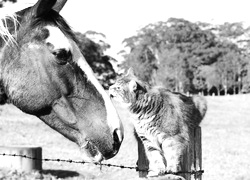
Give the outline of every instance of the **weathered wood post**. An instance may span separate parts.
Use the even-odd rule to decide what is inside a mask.
[[[192,163],[193,165],[192,170],[199,171],[203,170],[202,169],[202,138],[201,127],[199,127],[194,130],[194,161]],[[194,177],[195,180],[202,180],[202,173],[197,173],[199,174],[195,174]]]
[[[145,149],[140,138],[138,136],[136,132],[134,130],[134,134],[137,140],[138,144],[138,158],[137,165],[139,174],[139,178],[140,177],[142,178],[147,176],[149,167],[149,164],[147,156],[145,152]]]
[[[40,147],[10,147],[0,146],[0,167],[3,168],[15,169],[21,171],[29,172],[35,170],[42,170],[42,160],[41,162],[42,156],[42,148]],[[34,160],[29,158],[21,157],[24,156],[34,158],[38,160]],[[14,156],[14,154],[16,155],[18,156]]]
[[[192,136],[195,137],[191,139],[192,142],[190,147],[187,148],[186,152],[183,156],[181,166],[181,172],[187,172],[198,171],[202,170],[202,153],[201,134],[201,128],[199,127],[194,130]],[[147,170],[149,166],[146,154],[142,143],[140,139],[136,135],[136,137],[138,141],[138,169],[141,170]],[[193,175],[189,173],[180,173],[179,175],[183,177],[187,180],[202,180],[202,175],[201,173],[197,173]],[[139,177],[143,178],[147,176],[147,171],[139,171]],[[162,177],[158,177],[163,180],[164,178]]]

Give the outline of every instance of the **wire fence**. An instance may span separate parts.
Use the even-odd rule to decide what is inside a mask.
[[[62,159],[56,159],[42,158],[38,158],[25,155],[16,154],[0,153],[1,156],[19,157],[20,157],[33,160],[36,161],[53,162],[73,163],[76,164],[91,164],[102,167],[102,166],[111,167],[119,168],[124,169],[130,169],[142,172],[148,172],[148,169],[139,169],[138,167],[130,166],[119,165],[104,163],[100,163],[80,161],[73,160],[69,159],[70,160]],[[188,174],[198,176],[204,173],[204,170],[193,170],[191,171],[181,171],[173,173],[174,172],[166,172],[166,174],[176,174],[174,175],[183,174]]]

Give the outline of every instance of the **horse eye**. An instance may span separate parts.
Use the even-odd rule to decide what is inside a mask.
[[[63,65],[72,60],[72,56],[71,51],[68,51],[64,49],[57,49],[59,50],[55,50],[55,51],[51,53],[56,57],[57,61],[57,63],[61,65]]]

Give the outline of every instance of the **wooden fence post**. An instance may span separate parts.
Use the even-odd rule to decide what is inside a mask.
[[[147,156],[145,152],[145,150],[144,145],[143,145],[141,140],[138,136],[136,132],[134,131],[135,136],[137,140],[138,146],[138,158],[137,165],[140,179],[141,178],[147,177],[149,166],[149,164]]]
[[[182,158],[181,167],[181,171],[183,172],[187,172],[198,171],[202,170],[202,154],[201,135],[201,129],[202,128],[198,127],[193,132],[191,140],[192,141],[191,145],[187,148]],[[141,170],[147,170],[149,166],[147,157],[145,153],[144,147],[139,137],[137,136],[136,136],[138,143],[138,169]],[[196,174],[192,175],[189,173],[180,173],[179,175],[183,177],[187,180],[202,180],[202,174]],[[147,171],[139,171],[139,177],[143,178],[147,176]],[[163,179],[163,176],[158,178]]]
[[[194,130],[194,158],[192,170],[199,171],[203,170],[202,169],[202,140],[201,127],[199,127]],[[202,180],[202,175],[201,173],[199,174],[195,174],[194,177],[195,180]]]
[[[42,148],[40,147],[9,147],[1,146],[0,149],[0,153],[3,154],[7,154],[4,156],[5,155],[0,155],[0,167],[2,168],[6,168],[15,169],[21,171],[30,172],[34,170],[42,170],[42,160],[41,162],[42,156]],[[15,155],[13,154],[24,156],[35,158],[41,160],[33,160],[31,159],[18,156],[8,156],[11,155]]]

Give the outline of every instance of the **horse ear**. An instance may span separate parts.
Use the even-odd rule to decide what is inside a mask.
[[[137,82],[136,81],[132,79],[129,83],[129,88],[130,92],[134,92],[137,88]]]
[[[67,1],[68,0],[57,0],[56,4],[53,6],[53,9],[59,13],[64,6]]]
[[[52,9],[53,5],[54,6],[56,2],[56,0],[39,0],[32,8],[32,15],[35,16],[41,16],[39,15],[43,14]]]
[[[50,10],[52,9],[58,12],[62,9],[65,4],[67,0],[39,0],[32,8],[32,13],[34,16],[38,16],[45,13]]]

